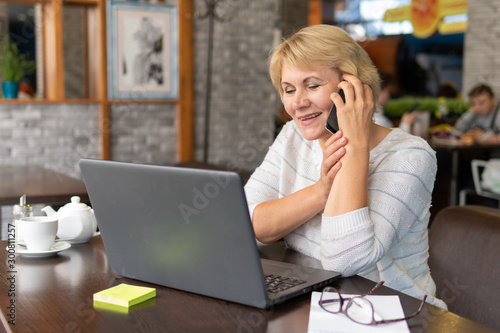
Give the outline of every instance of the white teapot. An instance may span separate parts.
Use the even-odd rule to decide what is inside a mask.
[[[97,222],[93,210],[88,205],[80,202],[80,196],[73,196],[71,199],[71,203],[69,203],[60,208],[57,212],[51,207],[47,206],[41,209],[41,210],[45,212],[47,216],[56,216],[58,220],[58,226],[57,237],[71,243],[81,243],[88,242],[90,238],[99,234],[97,231]]]

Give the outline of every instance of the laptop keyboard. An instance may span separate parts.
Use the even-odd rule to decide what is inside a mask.
[[[302,280],[290,278],[272,274],[265,274],[265,281],[267,288],[268,293],[276,293],[281,292],[295,286],[297,286],[306,282]]]

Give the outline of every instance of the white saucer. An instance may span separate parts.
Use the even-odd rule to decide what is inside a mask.
[[[25,243],[20,243],[16,244],[16,253],[17,253],[26,257],[46,257],[53,256],[59,252],[67,249],[71,247],[71,244],[65,241],[55,241],[49,250],[43,251],[29,251],[26,246]]]

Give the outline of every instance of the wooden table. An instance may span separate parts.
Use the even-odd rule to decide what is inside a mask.
[[[11,205],[19,203],[19,198],[26,193],[28,204],[34,204],[38,203],[60,205],[70,202],[71,196],[76,195],[81,197],[82,202],[88,202],[88,195],[83,181],[68,176],[61,173],[38,166],[30,165],[32,166],[0,166],[0,205]]]
[[[89,243],[76,245],[52,258],[32,259],[15,256],[12,269],[7,266],[7,241],[0,242],[0,280],[1,290],[0,305],[2,313],[3,330],[17,332],[231,332],[307,332],[310,304],[310,293],[267,310],[263,310],[120,277],[111,272],[101,238],[96,236]],[[135,307],[127,314],[94,309],[92,299],[93,293],[123,282],[157,288],[157,297]],[[426,303],[419,316],[408,322],[412,332],[496,332],[491,329]],[[278,245],[260,246],[261,257],[269,258],[319,267],[319,262]],[[341,279],[333,285],[345,293],[364,293],[373,287],[375,283],[357,276]],[[405,313],[410,314],[418,308],[421,301],[383,286],[376,294],[396,294],[400,296]],[[15,320],[15,326],[9,325],[9,320]]]

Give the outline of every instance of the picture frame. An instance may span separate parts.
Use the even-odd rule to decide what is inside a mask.
[[[178,83],[179,79],[178,60],[178,10],[176,6],[170,4],[107,0],[107,59],[108,81],[108,99],[132,99],[137,100],[158,99],[173,100],[178,99]]]

